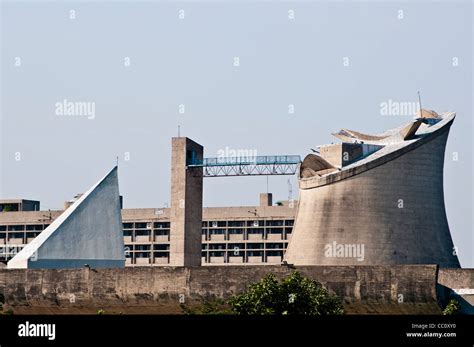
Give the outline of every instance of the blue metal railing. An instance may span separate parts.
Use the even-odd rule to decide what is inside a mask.
[[[187,166],[196,167],[226,166],[249,165],[284,165],[297,164],[301,162],[301,157],[298,155],[272,155],[268,156],[255,156],[231,157],[205,158],[201,160],[195,159],[191,159]]]

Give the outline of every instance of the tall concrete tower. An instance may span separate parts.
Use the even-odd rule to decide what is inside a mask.
[[[170,236],[170,266],[201,266],[202,242],[202,207],[203,175],[202,168],[189,168],[187,165],[203,159],[203,147],[197,143],[185,137],[174,137],[172,141],[171,186]]]

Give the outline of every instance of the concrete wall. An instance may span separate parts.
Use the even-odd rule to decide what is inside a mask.
[[[17,313],[94,313],[100,308],[112,312],[135,313],[181,313],[180,302],[190,306],[200,305],[205,298],[217,298],[226,299],[245,290],[249,283],[258,281],[269,272],[275,273],[279,277],[286,277],[292,270],[282,266],[218,266],[193,268],[175,267],[156,268],[152,267],[115,269],[21,270],[0,270],[0,293],[4,296],[6,304]],[[326,266],[298,267],[298,271],[304,275],[318,280],[331,291],[342,297],[348,313],[440,313],[436,301],[436,266],[432,265],[409,266]]]
[[[470,314],[474,314],[474,269],[440,269],[438,274],[439,292],[438,294],[441,301],[444,305],[448,303],[450,299],[455,299],[460,303],[462,312]]]
[[[177,266],[201,266],[202,201],[203,187],[203,181],[202,168],[187,168],[187,162],[193,158],[198,161],[203,159],[203,147],[188,138],[182,137],[172,138],[172,156],[171,179],[171,200],[170,221],[171,225],[170,234],[170,265]]]
[[[300,180],[300,196],[293,234],[284,259],[295,265],[360,265],[405,264],[438,264],[443,267],[459,267],[458,258],[453,254],[454,250],[445,211],[443,189],[443,171],[445,146],[450,126],[446,126],[424,142],[415,143],[416,147],[412,148],[401,154],[397,152],[379,159],[384,161],[377,166],[368,168],[363,166],[378,164],[374,161],[362,165],[347,173],[342,171],[334,175],[334,182],[328,182],[329,178]],[[326,249],[335,242],[338,245],[353,245],[364,246],[364,258],[344,256],[327,256]]]
[[[335,144],[323,146],[320,147],[320,154],[322,158],[323,158],[335,166],[342,167],[347,165],[351,163],[359,158],[363,156],[363,144],[343,143],[338,143],[340,144]]]
[[[125,263],[124,244],[120,206],[117,167],[115,167],[67,210],[8,262],[8,268],[82,268],[85,263],[93,267],[123,267]]]

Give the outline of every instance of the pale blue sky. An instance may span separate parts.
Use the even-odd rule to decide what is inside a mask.
[[[381,116],[380,103],[389,100],[417,102],[417,91],[422,90],[423,106],[440,112],[450,110],[458,112],[448,143],[445,170],[445,190],[448,219],[463,266],[474,266],[473,244],[472,63],[472,3],[468,1],[446,2],[299,2],[255,1],[121,2],[3,1],[2,5],[1,94],[1,143],[0,198],[21,197],[41,200],[43,208],[61,208],[63,201],[85,190],[114,165],[116,155],[120,157],[120,187],[126,207],[160,207],[169,202],[170,166],[170,140],[181,124],[181,133],[204,145],[207,158],[226,148],[257,150],[257,154],[307,154],[311,146],[335,141],[329,133],[344,127],[374,134],[410,120],[411,116]],[[266,191],[266,177],[206,178],[204,204],[208,206],[251,205],[258,203],[258,193]],[[55,115],[55,104],[64,100],[95,102],[95,119]],[[269,178],[269,188],[277,201],[288,198],[287,176]],[[291,177],[293,196],[297,197],[297,178]],[[295,114],[288,114],[288,104],[294,104]],[[452,152],[459,152],[459,161],[452,161]],[[185,114],[178,113],[179,104],[185,104]],[[234,67],[234,57],[240,57],[240,67]],[[294,10],[294,20],[288,18],[288,10]],[[70,10],[75,10],[76,19],[70,19]],[[125,57],[130,57],[130,66],[124,66]],[[343,66],[344,57],[349,58],[349,66]],[[180,10],[184,10],[184,19],[179,18]],[[453,58],[457,58],[458,66],[453,66]],[[131,160],[123,160],[128,151]]]

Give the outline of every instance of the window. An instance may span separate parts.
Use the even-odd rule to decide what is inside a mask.
[[[11,231],[23,231],[24,229],[24,225],[10,225],[9,227],[8,225],[8,230]]]
[[[262,243],[248,243],[247,245],[247,249],[262,249],[264,248],[264,244]]]
[[[293,226],[294,224],[294,220],[286,220],[285,223],[286,226]]]
[[[283,230],[283,228],[269,228],[268,230],[267,228],[267,233],[270,234],[282,234]]]
[[[191,150],[187,150],[186,153],[186,165],[193,165],[197,164],[197,154],[195,151]]]
[[[164,229],[169,228],[170,228],[170,222],[155,222],[154,224],[154,228]]]
[[[133,227],[133,223],[123,223],[123,228],[126,229],[132,229]]]
[[[165,251],[169,250],[169,244],[155,244],[153,247],[154,250],[157,251]]]
[[[126,236],[131,236],[131,232],[132,234],[131,230],[123,230],[123,235]]]
[[[18,203],[14,203],[12,204],[0,204],[0,212],[12,212],[19,211],[19,205]]]
[[[135,251],[149,251],[151,249],[151,245],[135,245]]]
[[[136,230],[135,232],[135,236],[148,236],[150,235],[150,231],[148,230]]]
[[[267,256],[278,256],[282,257],[283,255],[283,251],[267,251]]]
[[[156,236],[167,236],[169,234],[169,230],[156,230],[154,231],[155,235]]]
[[[42,231],[43,229],[43,225],[26,225],[26,230],[37,230]]]
[[[9,235],[9,239],[15,238],[16,239],[23,239],[24,235],[24,233],[10,233]]]
[[[244,253],[245,248],[245,244],[241,243],[230,243],[232,244],[228,244],[229,255],[232,256],[242,256]]]
[[[240,229],[241,228],[237,229],[229,229],[229,234],[234,234],[232,235],[239,234],[243,234],[244,230],[245,229]]]
[[[267,226],[283,226],[283,221],[281,220],[268,220],[267,222]]]
[[[283,243],[266,243],[266,248],[269,249],[283,249]]]
[[[250,227],[262,227],[264,226],[264,222],[263,220],[259,221],[260,220],[257,220],[253,221],[247,221],[247,226]]]
[[[263,230],[261,229],[257,229],[251,228],[247,230],[247,233],[250,234],[258,234],[262,235],[263,234]]]
[[[226,244],[210,244],[208,245],[209,249],[216,250],[214,249],[225,250],[226,248]]]
[[[221,235],[225,234],[225,229],[210,229],[209,232],[209,234],[214,235]]]
[[[229,227],[243,227],[245,226],[245,222],[243,221],[229,221],[228,224]]]

